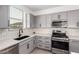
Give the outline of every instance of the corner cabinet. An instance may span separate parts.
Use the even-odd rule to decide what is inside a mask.
[[[1,5],[0,8],[0,28],[8,28],[9,24],[9,6],[7,5]]]
[[[50,52],[51,48],[51,37],[43,36],[37,36],[37,47],[42,49],[49,50]]]

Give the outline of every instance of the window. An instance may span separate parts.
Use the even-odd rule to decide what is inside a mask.
[[[10,28],[22,28],[23,24],[23,11],[18,9],[14,7],[10,7],[10,17],[9,24]]]

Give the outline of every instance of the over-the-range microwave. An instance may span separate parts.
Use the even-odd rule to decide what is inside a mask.
[[[66,29],[67,25],[67,21],[53,21],[52,23],[52,27],[65,27]]]

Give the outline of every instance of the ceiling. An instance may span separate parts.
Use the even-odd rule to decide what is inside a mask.
[[[61,6],[62,5],[26,5],[26,7],[27,7],[33,11],[37,11],[46,9],[51,8],[53,8]]]

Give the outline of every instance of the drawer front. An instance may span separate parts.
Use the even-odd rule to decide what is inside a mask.
[[[43,43],[43,40],[37,40],[37,45],[39,43]]]
[[[43,44],[38,44],[37,47],[40,48],[44,48]]]
[[[51,45],[46,45],[43,47],[47,50],[51,50]]]
[[[54,48],[52,48],[52,52],[58,54],[69,54],[69,52],[67,51]]]
[[[51,41],[47,40],[46,41],[45,39],[44,44],[51,44]]]
[[[51,50],[51,44],[50,44],[38,43],[37,46],[39,48],[46,49],[47,50]]]
[[[30,39],[27,39],[23,41],[20,43],[19,42],[19,46],[20,46],[32,40],[32,38],[28,38]]]
[[[27,40],[22,41],[20,44],[19,42],[19,46],[21,46],[26,43],[27,43]]]

